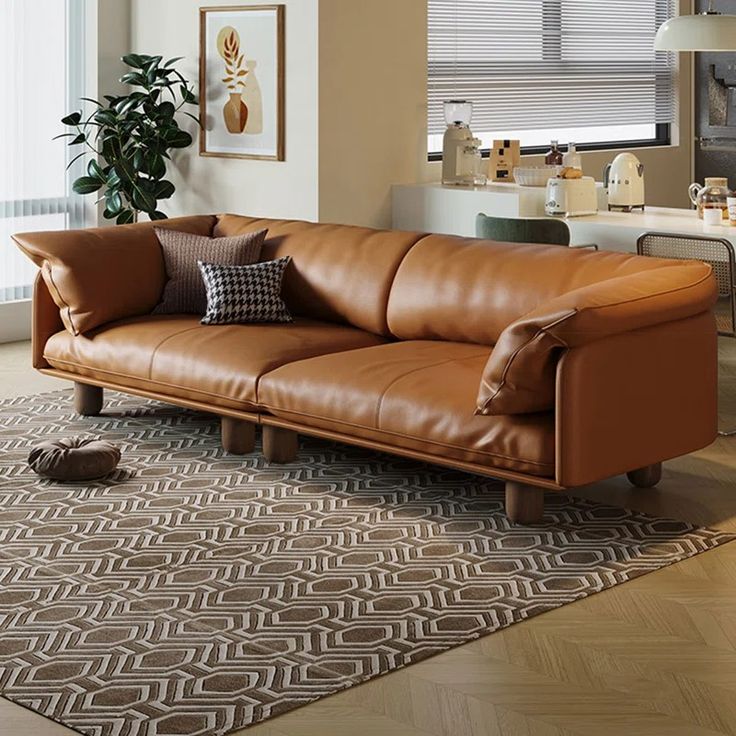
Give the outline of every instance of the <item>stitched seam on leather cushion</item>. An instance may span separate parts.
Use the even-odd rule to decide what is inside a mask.
[[[470,448],[465,446],[448,443],[444,443],[418,436],[395,432],[390,430],[378,429],[385,434],[426,443],[435,446],[456,449],[467,452],[515,461],[552,469],[555,467],[552,463],[544,463],[482,450]],[[258,409],[270,413],[277,412],[333,422],[349,427],[376,431],[376,428],[364,425],[298,411],[291,409],[286,409],[258,404]]]
[[[75,367],[95,372],[128,379],[136,381],[145,381],[169,388],[178,389],[199,393],[205,396],[209,396],[235,402],[242,402],[256,407],[257,402],[226,395],[197,389],[178,384],[167,383],[159,380],[126,374],[119,371],[112,371],[87,365],[80,364],[70,361],[47,356],[44,352],[43,358],[52,365],[56,363]]]
[[[429,368],[433,368],[451,363],[458,362],[463,359],[451,358],[439,361],[412,369],[401,375],[395,378],[383,389],[379,398],[377,404],[374,420],[375,427],[380,429],[380,415],[384,398],[389,389],[401,380],[413,374]],[[467,356],[467,359],[485,356],[488,351],[484,351],[477,354]]]
[[[576,314],[578,310],[573,310],[572,312],[539,329],[532,338],[522,345],[514,352],[505,365],[498,387],[492,395],[484,401],[481,407],[481,411],[486,411],[490,408],[492,403],[497,397],[506,384],[508,374],[514,361],[522,351],[536,340],[544,335],[548,330],[570,318]],[[488,383],[483,375],[482,380],[483,385],[492,390],[492,388]],[[557,338],[550,336],[563,346],[565,344]]]
[[[169,340],[191,331],[196,330],[201,328],[201,325],[195,325],[197,326],[182,329],[182,330],[164,338],[154,347],[149,363],[148,372],[148,379],[152,381],[152,369],[154,360],[159,349]]]
[[[698,286],[711,278],[713,274],[711,270],[707,275],[695,282],[675,288],[650,294],[635,298],[622,300],[617,302],[586,308],[577,311],[593,311],[644,301],[679,292],[688,290]],[[621,277],[614,277],[598,283],[605,283]],[[681,266],[677,265],[668,268],[675,268]]]
[[[81,334],[72,317],[72,312],[70,307],[63,297],[54,280],[51,266],[48,261],[44,261],[44,268],[42,268],[42,272],[46,275],[59,299],[63,304],[67,312],[67,317],[72,327],[73,334],[77,336]]]

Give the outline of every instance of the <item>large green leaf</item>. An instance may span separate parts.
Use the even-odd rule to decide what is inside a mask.
[[[117,124],[118,118],[114,111],[110,109],[104,109],[95,113],[94,117],[96,121],[105,125],[113,127]]]
[[[166,173],[166,165],[163,157],[154,151],[148,156],[147,169],[149,174],[156,179],[163,177]]]
[[[135,219],[133,210],[129,209],[126,209],[117,217],[116,222],[119,225],[126,224],[134,222],[134,218]]]
[[[177,130],[174,132],[169,133],[165,136],[165,140],[169,147],[174,148],[187,148],[193,141],[192,136],[185,131]]]
[[[95,177],[81,177],[76,180],[73,185],[73,191],[81,195],[92,193],[97,191],[103,186],[103,181]]]
[[[156,200],[155,196],[144,188],[140,180],[132,193],[132,203],[135,208],[146,213],[155,211],[156,207]]]
[[[132,53],[122,57],[122,61],[127,65],[134,68],[142,68],[147,62],[148,56],[142,55]]]
[[[88,164],[87,169],[88,174],[90,178],[94,178],[105,182],[106,177],[102,169],[96,159],[91,159]]]
[[[157,109],[157,113],[159,117],[169,120],[173,119],[176,112],[176,107],[172,102],[168,101],[164,101],[158,105]]]
[[[164,213],[160,211],[156,210],[156,211],[148,213],[151,220],[154,221],[168,219],[168,216]]]
[[[146,78],[143,74],[136,72],[131,72],[122,76],[120,81],[124,84],[128,84],[136,86],[146,86],[147,82]]]
[[[118,191],[114,189],[108,189],[105,196],[106,204],[106,209],[109,210],[115,217],[122,211],[124,206],[122,197]]]
[[[118,188],[121,182],[121,179],[115,167],[111,166],[106,174],[106,183],[108,187],[114,189]]]
[[[61,121],[64,125],[74,126],[78,125],[81,121],[82,116],[81,112],[76,111],[62,118]]]
[[[162,180],[157,183],[154,192],[157,199],[161,200],[170,198],[175,192],[175,186],[170,181],[166,180]]]

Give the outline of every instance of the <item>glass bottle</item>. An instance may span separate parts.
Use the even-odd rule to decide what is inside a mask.
[[[561,166],[563,162],[563,153],[558,149],[558,140],[552,140],[550,149],[547,153],[545,157],[545,164],[548,165]]]
[[[577,150],[575,142],[570,142],[568,146],[568,151],[564,154],[562,164],[566,167],[582,171],[582,158],[580,154]]]

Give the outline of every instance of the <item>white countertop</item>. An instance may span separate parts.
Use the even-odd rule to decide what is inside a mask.
[[[593,225],[601,225],[611,227],[624,227],[643,231],[661,231],[665,232],[701,235],[705,234],[728,238],[736,236],[736,227],[731,226],[726,222],[720,226],[707,226],[699,219],[695,210],[657,207],[648,207],[643,211],[637,210],[630,213],[601,211],[595,215],[567,219],[569,223],[577,222]]]
[[[469,187],[446,186],[438,182],[396,185],[393,194],[393,224],[396,229],[452,234],[471,237],[475,235],[475,221],[477,213],[509,217],[533,217],[544,216],[545,187],[524,187],[514,183],[492,182],[485,186]],[[597,243],[602,249],[636,253],[636,243],[639,236],[646,232],[655,232],[724,238],[736,244],[736,228],[727,224],[707,227],[693,209],[651,207],[629,213],[607,211],[602,185],[598,182],[599,198],[599,212],[594,215],[566,218],[573,244]]]

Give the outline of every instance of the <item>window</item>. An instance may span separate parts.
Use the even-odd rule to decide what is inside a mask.
[[[67,173],[66,168],[72,155],[64,140],[51,140],[54,136],[64,131],[59,119],[79,105],[78,100],[84,93],[84,0],[4,0],[0,6],[0,68],[4,70],[0,78],[0,293],[0,303],[29,298],[36,270],[29,260],[13,246],[10,237],[14,232],[83,226],[85,209],[79,198],[71,193],[71,180],[80,174],[81,161]]]
[[[474,103],[472,130],[488,149],[494,138],[519,138],[527,152],[538,147],[548,148],[551,139],[580,142],[582,148],[667,144],[676,105],[674,56],[652,50],[657,27],[674,14],[674,0],[629,0],[625,3],[606,3],[599,0],[515,0],[506,3],[493,0],[428,0],[429,86],[429,153],[441,152],[444,129],[443,100],[464,98]]]

